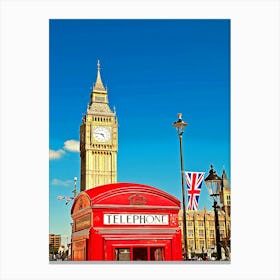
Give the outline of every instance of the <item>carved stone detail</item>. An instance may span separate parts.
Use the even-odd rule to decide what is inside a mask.
[[[113,113],[108,105],[109,104],[99,103],[92,103],[89,108],[87,113],[90,114],[98,114],[102,113],[107,115],[110,116],[115,116],[115,114]]]

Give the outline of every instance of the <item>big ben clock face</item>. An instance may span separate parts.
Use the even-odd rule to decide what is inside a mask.
[[[106,127],[100,126],[101,127],[94,128],[93,131],[93,135],[94,139],[98,141],[99,142],[105,142],[110,140],[111,138],[111,133],[110,129]]]

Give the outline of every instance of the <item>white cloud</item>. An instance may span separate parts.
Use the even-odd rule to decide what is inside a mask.
[[[64,151],[75,152],[79,152],[80,150],[80,145],[79,141],[71,139],[64,142],[64,146],[63,149],[55,150],[49,150],[49,159],[51,160],[55,159],[59,159],[67,153]]]
[[[65,153],[65,151],[61,149],[57,150],[51,150],[50,148],[49,153],[49,158],[50,160],[57,159],[61,158]]]
[[[65,181],[58,179],[54,178],[56,179],[54,179],[51,181],[51,185],[65,186],[66,187],[73,186],[74,184],[73,180],[65,180]]]
[[[71,152],[79,152],[80,150],[80,145],[79,141],[75,140],[68,140],[64,142],[64,145],[63,149]]]

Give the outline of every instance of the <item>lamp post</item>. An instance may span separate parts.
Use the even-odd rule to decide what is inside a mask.
[[[205,181],[210,196],[213,197],[214,202],[212,207],[214,208],[215,226],[216,245],[217,251],[217,260],[221,260],[221,251],[220,236],[219,225],[218,214],[218,210],[221,206],[218,206],[217,198],[220,194],[220,190],[222,179],[217,175],[215,170],[213,169],[213,165],[211,165],[211,168],[207,177],[204,181]]]
[[[74,190],[73,188],[72,192],[74,196],[75,199],[77,192],[76,188],[77,178],[78,177],[74,177]]]
[[[181,173],[182,193],[182,201],[183,221],[183,236],[184,248],[183,252],[184,260],[188,260],[188,250],[187,241],[186,222],[186,208],[185,193],[184,174],[183,152],[182,149],[182,138],[184,130],[184,129],[187,125],[187,123],[183,121],[181,112],[178,115],[178,119],[177,121],[173,123],[173,125],[176,129],[177,130],[180,144],[180,155],[181,169]]]
[[[72,191],[73,195],[72,197],[68,196],[57,196],[57,199],[60,200],[64,200],[67,202],[64,204],[68,205],[70,201],[74,200],[76,198],[77,194],[77,188],[76,190],[77,184],[77,177],[74,177],[74,189]],[[73,223],[70,223],[71,227],[71,232],[73,232]],[[70,245],[72,249],[72,239],[71,237],[71,241]],[[68,246],[68,235],[67,238],[67,242],[66,246]]]
[[[73,188],[72,192],[74,195],[73,197],[65,196],[57,196],[57,199],[60,200],[64,200],[67,202],[65,203],[67,206],[70,201],[75,199],[77,193],[76,186],[77,181],[77,177],[74,177],[74,190]]]

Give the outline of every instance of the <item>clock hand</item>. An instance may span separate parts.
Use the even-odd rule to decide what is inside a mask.
[[[99,132],[100,133],[97,132],[96,134],[102,135],[104,139],[105,135],[104,134]]]

